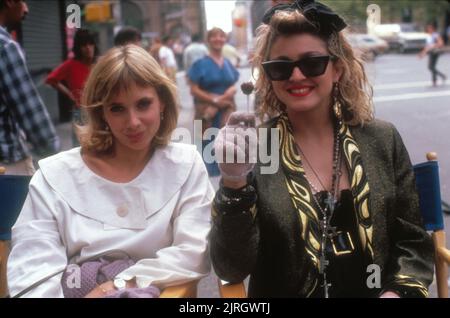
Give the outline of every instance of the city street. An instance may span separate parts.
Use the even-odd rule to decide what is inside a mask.
[[[273,174],[285,168],[287,179],[267,178],[258,181],[258,211],[237,207],[246,200],[218,194],[233,211],[230,221],[239,222],[238,214],[252,216],[260,231],[257,266],[252,266],[251,251],[234,256],[252,272],[263,273],[262,280],[272,286],[272,294],[305,294],[304,277],[315,290],[331,296],[367,295],[364,285],[387,298],[425,293],[421,282],[413,282],[427,272],[427,252],[434,253],[439,269],[439,293],[442,297],[442,279],[450,280],[447,265],[450,235],[450,0],[363,1],[359,0],[148,0],[56,1],[0,0],[0,165],[6,205],[0,209],[0,296],[61,297],[61,290],[51,285],[57,273],[41,278],[59,269],[61,257],[88,268],[66,268],[61,284],[64,297],[154,297],[149,289],[126,291],[132,282],[160,286],[163,298],[177,296],[183,291],[170,292],[161,288],[176,285],[188,265],[210,263],[209,252],[217,253],[217,246],[209,246],[213,221],[206,218],[206,231],[202,232],[200,221],[190,216],[189,206],[197,217],[196,193],[209,193],[194,178],[205,168],[203,180],[216,194],[222,178],[206,174],[220,174],[214,161],[229,162],[230,156],[238,163],[229,174],[247,173],[241,163],[260,161],[262,174]],[[417,176],[430,153],[435,160],[424,167],[438,163],[445,230],[426,220],[435,249],[412,246],[429,238],[425,232],[417,236],[420,220],[405,222],[417,200],[414,189],[401,184],[401,180],[414,181],[403,170],[407,155],[394,146],[402,144],[394,129],[373,129],[369,122],[361,135],[351,128],[363,156],[358,156],[353,139],[339,134],[326,122],[319,120],[339,111],[336,95],[357,97],[361,74],[354,66],[343,81],[337,79],[332,63],[354,64],[363,58],[376,119],[393,124],[399,132]],[[276,82],[264,84],[290,108],[304,108],[293,131],[295,142],[278,136],[279,130],[264,129],[237,131],[237,152],[220,151],[214,156],[214,146],[230,144],[230,133],[218,136],[219,128],[202,129],[205,121],[224,124],[207,103],[195,107],[186,73],[191,70],[196,96],[210,99],[215,106],[230,106],[230,84],[238,77],[231,65],[240,65],[235,100],[237,112],[257,113],[256,128],[271,118],[261,115],[261,94],[243,94],[241,84],[257,81],[250,64],[256,60]],[[162,127],[157,139],[188,144],[200,160],[188,172],[183,157],[190,155],[174,151],[165,156],[147,152],[153,159],[140,171],[147,158],[123,143],[144,144],[144,152],[148,151],[148,125],[153,126],[161,119]],[[423,214],[434,214],[431,205],[442,203],[435,196],[436,171],[429,169],[419,183]],[[197,281],[197,294],[182,292],[198,298],[220,298],[220,282],[212,265],[208,275]],[[79,108],[87,108],[91,113],[86,133],[90,145],[78,147],[71,120],[84,122]],[[155,84],[158,96],[177,86],[177,105],[169,105],[174,96],[159,96],[161,104],[155,101],[154,90],[141,90],[132,85],[123,92],[124,80]],[[270,303],[248,303],[224,308],[222,312],[265,312],[268,316]],[[83,171],[103,176],[93,181],[78,172],[69,151],[83,149]],[[212,313],[215,305],[196,305],[188,301],[177,312]],[[29,188],[21,186],[7,174],[33,174],[41,162]],[[140,270],[138,262],[156,256],[162,265],[142,264],[158,273],[132,273]],[[294,150],[301,154],[306,179],[296,180],[298,162],[289,158]],[[253,247],[233,227],[229,243]],[[114,101],[93,105],[91,92]],[[436,274],[429,288],[429,298],[437,298]],[[156,85],[153,71],[166,73],[166,81]],[[26,188],[30,191],[18,220],[19,208],[7,203],[23,203]],[[113,142],[113,155],[95,155]],[[307,75],[293,82],[285,78],[297,71]],[[203,242],[203,258],[195,260],[198,242]],[[367,106],[354,101],[350,109],[365,107],[363,118],[368,118]],[[315,264],[303,264],[297,255],[300,248],[300,258],[312,256]],[[307,272],[309,267],[319,270],[319,281]],[[261,52],[273,55],[267,64],[260,60]],[[433,82],[431,70],[446,79]],[[279,154],[279,140],[290,143]],[[276,190],[287,186],[289,191],[280,196]],[[193,186],[180,180],[185,172]],[[305,195],[305,185],[318,195]],[[62,151],[47,160],[40,156]],[[209,52],[210,60],[195,62]],[[169,137],[162,128],[175,128]],[[206,216],[210,215],[210,202],[206,202]],[[330,111],[317,113],[306,108]],[[54,127],[61,142],[58,148]],[[177,106],[178,122],[172,109]],[[249,276],[243,280],[248,290]],[[225,261],[227,272],[233,268]],[[94,231],[99,224],[104,231]],[[85,154],[86,146],[94,149]],[[20,160],[26,154],[32,158]]]
[[[393,123],[397,128],[402,136],[411,158],[413,164],[425,161],[425,153],[432,151],[437,152],[440,165],[441,191],[444,200],[450,203],[450,81],[445,85],[431,88],[431,77],[427,67],[427,58],[419,59],[415,53],[410,54],[388,54],[377,57],[375,61],[367,64],[367,68],[370,80],[374,87],[376,117]],[[192,130],[193,108],[192,100],[186,82],[184,73],[180,72],[177,76],[181,104],[179,126]],[[213,274],[199,282],[199,297],[218,297],[217,284],[217,279]],[[59,125],[58,130],[63,138],[63,145],[65,149],[70,148],[70,124]],[[450,54],[441,55],[437,68],[450,77]],[[239,91],[237,98],[238,110],[246,110],[246,97]],[[242,68],[240,83],[250,79],[250,68]],[[450,246],[450,216],[447,215],[445,220],[447,232],[447,246]],[[436,297],[435,288],[433,284],[430,297]],[[212,182],[216,188],[218,183],[217,178],[212,178]]]

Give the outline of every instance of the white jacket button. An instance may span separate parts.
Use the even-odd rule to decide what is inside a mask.
[[[116,212],[118,216],[123,217],[127,216],[128,214],[128,210],[126,206],[124,205],[118,207]]]

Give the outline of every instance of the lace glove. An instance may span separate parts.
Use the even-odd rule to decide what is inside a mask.
[[[245,112],[235,112],[231,114],[225,127],[220,130],[214,144],[216,158],[219,164],[219,168],[223,179],[233,181],[245,181],[247,176],[253,169],[257,159],[257,146],[258,142],[255,124],[255,115]]]

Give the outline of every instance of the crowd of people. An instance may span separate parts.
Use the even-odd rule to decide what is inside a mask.
[[[266,12],[257,32],[256,45],[252,65],[259,71],[254,90],[260,97],[262,114],[269,118],[259,129],[278,129],[280,138],[270,151],[279,153],[280,165],[274,174],[261,173],[266,161],[205,163],[195,146],[171,142],[170,136],[177,125],[179,108],[175,75],[178,68],[184,67],[194,102],[195,118],[202,121],[203,128],[213,127],[221,130],[214,140],[203,140],[203,147],[213,142],[215,153],[242,152],[248,160],[251,146],[247,137],[257,135],[254,114],[235,112],[239,59],[229,60],[230,50],[225,50],[228,35],[218,27],[208,31],[205,45],[197,35],[181,56],[171,37],[156,38],[150,48],[140,47],[141,33],[134,28],[124,28],[115,36],[115,47],[99,56],[94,35],[86,29],[77,30],[74,41],[73,55],[48,75],[47,83],[72,100],[74,148],[60,153],[55,129],[29,75],[21,48],[10,36],[6,29],[20,22],[29,10],[23,0],[0,0],[0,163],[8,173],[33,175],[23,208],[13,229],[7,276],[10,295],[14,297],[157,297],[166,287],[200,279],[209,274],[211,262],[219,278],[237,283],[250,276],[249,297],[426,297],[433,278],[433,251],[431,239],[423,228],[409,155],[395,126],[374,117],[371,88],[363,65],[342,33],[347,26],[343,18],[327,6],[313,0],[278,1]],[[380,267],[381,286],[367,286],[367,267],[374,264]],[[44,156],[35,172],[22,130],[29,143]],[[70,280],[74,265],[80,274],[80,284],[74,286]],[[208,176],[221,176],[219,190],[214,191]],[[433,76],[441,76],[433,65]]]

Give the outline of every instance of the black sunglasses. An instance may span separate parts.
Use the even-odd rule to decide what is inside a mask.
[[[299,67],[299,68],[305,77],[314,77],[322,75],[325,71],[330,60],[334,60],[336,58],[334,56],[327,55],[323,56],[315,56],[305,57],[300,59],[296,61],[282,60],[278,60],[266,61],[262,63],[265,72],[271,81],[280,81],[287,80],[290,78],[295,67]]]

